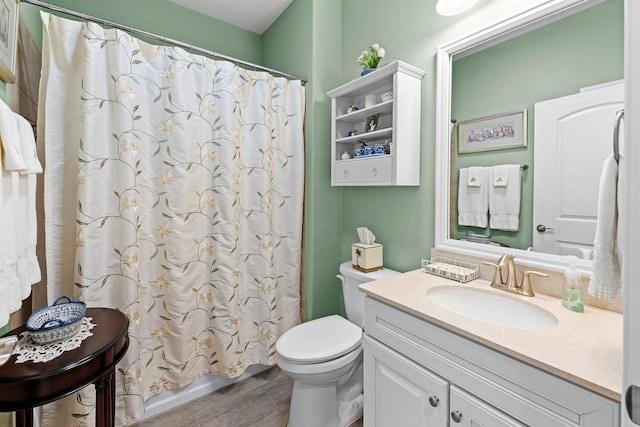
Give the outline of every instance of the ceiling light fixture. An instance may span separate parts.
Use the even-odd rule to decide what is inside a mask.
[[[436,5],[436,9],[437,13],[443,16],[451,16],[460,14],[472,8],[476,4],[478,0],[438,0]]]

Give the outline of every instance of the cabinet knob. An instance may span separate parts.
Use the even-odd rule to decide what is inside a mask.
[[[344,169],[343,171],[345,179],[346,178],[347,178],[349,172],[348,169]]]
[[[372,172],[374,177],[377,176],[377,168],[372,168]]]
[[[433,396],[429,397],[429,402],[432,407],[437,407],[439,403],[439,398],[436,396]]]
[[[451,415],[452,420],[456,423],[460,423],[462,418],[462,413],[459,411],[452,411],[450,415]]]

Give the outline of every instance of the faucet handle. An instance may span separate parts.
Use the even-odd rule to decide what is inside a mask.
[[[502,275],[501,270],[501,265],[490,262],[484,261],[480,262],[485,265],[491,266],[495,268],[494,275],[491,284],[492,287],[498,287],[503,285]]]
[[[532,289],[530,281],[530,275],[536,275],[542,277],[548,277],[548,274],[535,271],[525,271],[523,275],[522,288],[522,295],[527,296],[534,296],[535,294]]]

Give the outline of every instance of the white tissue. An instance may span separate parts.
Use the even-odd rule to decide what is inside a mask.
[[[375,241],[375,235],[366,227],[359,227],[357,228],[357,232],[360,242],[360,243],[365,244],[372,245]]]

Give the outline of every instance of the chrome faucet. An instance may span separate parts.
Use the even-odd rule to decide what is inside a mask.
[[[510,254],[505,254],[500,257],[498,263],[486,262],[482,261],[482,264],[493,266],[495,269],[494,276],[491,283],[491,287],[503,290],[525,296],[534,296],[530,281],[530,275],[535,275],[543,277],[547,277],[547,274],[534,271],[525,271],[523,274],[523,279],[521,284],[518,283],[516,275],[515,262],[515,256]],[[502,279],[502,268],[507,267],[507,274],[505,280]]]

